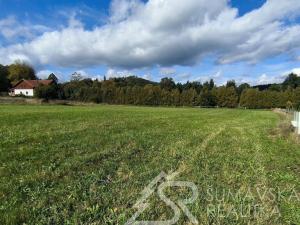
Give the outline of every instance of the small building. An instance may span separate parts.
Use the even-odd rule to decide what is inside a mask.
[[[11,96],[22,95],[30,97],[33,97],[34,95],[34,89],[39,86],[42,85],[51,85],[53,82],[53,80],[22,80],[15,84],[14,87],[10,90],[10,94]]]

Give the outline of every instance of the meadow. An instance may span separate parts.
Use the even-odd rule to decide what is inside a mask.
[[[41,106],[19,105],[0,105],[0,224],[124,224],[137,211],[133,206],[140,197],[143,190],[151,181],[163,171],[167,173],[178,171],[174,180],[194,182],[199,191],[198,199],[192,204],[187,205],[191,213],[196,217],[200,224],[300,224],[300,146],[288,138],[277,135],[274,131],[280,122],[280,116],[271,111],[228,109],[164,108],[118,106]],[[173,217],[173,211],[154,194],[148,199],[149,207],[140,215],[139,220],[165,220]],[[177,187],[167,189],[168,196],[175,202],[191,195],[190,190]],[[192,224],[183,212],[177,224]]]

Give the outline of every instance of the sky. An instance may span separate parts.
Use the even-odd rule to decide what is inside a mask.
[[[300,0],[160,0],[54,0],[0,0],[0,64],[8,65],[16,61],[23,61],[32,65],[40,78],[45,78],[52,72],[56,74],[62,82],[69,80],[72,73],[79,72],[85,77],[103,79],[103,77],[118,77],[134,75],[155,81],[159,81],[162,77],[172,77],[176,82],[197,81],[203,82],[213,78],[219,86],[233,79],[238,83],[263,84],[281,82],[289,72],[300,73]]]

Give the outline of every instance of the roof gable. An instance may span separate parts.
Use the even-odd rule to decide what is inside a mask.
[[[40,85],[49,85],[53,83],[53,80],[22,80],[18,82],[14,87],[14,89],[33,89],[39,86]]]

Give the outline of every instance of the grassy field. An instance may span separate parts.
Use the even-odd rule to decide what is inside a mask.
[[[193,182],[199,188],[199,197],[195,203],[188,205],[189,210],[198,220],[200,224],[300,224],[300,147],[291,141],[280,137],[275,137],[272,131],[278,124],[280,119],[278,115],[270,111],[256,111],[221,109],[190,109],[107,106],[72,107],[68,106],[26,106],[0,105],[0,224],[123,224],[137,211],[132,207],[140,197],[143,190],[161,171],[178,171],[178,176],[173,180]],[[155,194],[148,199],[150,206],[140,215],[139,220],[161,220],[172,218],[173,212]],[[186,188],[169,188],[166,193],[175,202],[179,199],[190,197],[191,191]],[[192,224],[183,212],[177,224]],[[240,205],[251,206],[249,210]]]

